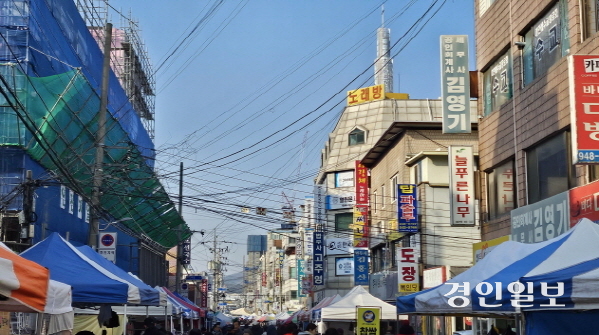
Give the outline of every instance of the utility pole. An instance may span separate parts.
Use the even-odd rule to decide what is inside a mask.
[[[95,139],[95,160],[93,172],[93,185],[91,199],[92,214],[89,232],[88,244],[96,250],[98,246],[99,223],[100,215],[99,209],[101,204],[101,190],[103,175],[103,168],[106,128],[108,97],[108,90],[110,74],[110,59],[112,35],[112,23],[106,23],[105,31],[104,48],[101,90],[101,96],[100,105],[98,113],[98,128]]]
[[[179,291],[181,286],[182,268],[183,268],[182,263],[183,250],[182,245],[181,235],[183,227],[181,223],[177,229],[177,242],[176,263],[175,286],[175,290]],[[183,162],[181,162],[180,165],[179,195],[179,204],[178,209],[181,216],[183,215],[182,211],[182,207],[183,179]]]

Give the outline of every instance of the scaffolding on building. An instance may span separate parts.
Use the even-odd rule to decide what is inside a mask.
[[[126,16],[119,12],[120,22],[119,27],[113,29],[113,34],[111,54],[111,67],[119,80],[128,97],[130,102],[143,124],[149,135],[153,139],[155,135],[155,82],[154,73],[146,47],[141,38],[138,22],[133,19],[130,13]],[[109,19],[109,7],[108,0],[76,0],[77,8],[97,43],[102,49],[104,38],[104,27]]]

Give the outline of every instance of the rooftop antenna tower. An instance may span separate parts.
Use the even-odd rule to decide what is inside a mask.
[[[390,56],[390,29],[384,27],[384,6],[383,4],[381,15],[382,16],[381,27],[377,29],[377,57],[374,64],[375,76],[375,85],[385,84],[385,92],[393,92],[393,62]]]

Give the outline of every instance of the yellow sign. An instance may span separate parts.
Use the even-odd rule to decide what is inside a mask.
[[[357,104],[372,101],[381,100],[385,99],[384,84],[363,88],[351,91],[348,91],[347,100],[347,105],[349,106]]]
[[[392,219],[390,220],[389,221],[389,228],[388,226],[389,232],[387,238],[388,241],[392,241],[396,240],[400,238],[405,234],[398,232],[398,226],[397,219]]]
[[[473,252],[473,263],[475,264],[482,259],[496,246],[506,241],[510,240],[510,235],[506,235],[501,237],[486,241],[484,241],[472,244]]]
[[[380,329],[381,307],[356,307],[356,327],[355,331],[356,335],[381,335]]]
[[[419,287],[419,283],[410,283],[402,284],[404,283],[400,284],[399,285],[399,292],[404,293],[411,293],[418,292],[420,291]]]
[[[359,248],[367,248],[368,246],[367,218],[368,212],[368,205],[355,205],[353,213],[353,222],[352,226],[353,234],[353,246]]]

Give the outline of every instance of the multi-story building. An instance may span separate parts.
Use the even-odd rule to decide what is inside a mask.
[[[596,205],[589,206],[598,189],[596,118],[596,107],[598,98],[596,72],[599,13],[595,2],[567,0],[538,0],[522,2],[506,0],[477,1],[475,7],[475,22],[477,57],[482,101],[479,105],[480,161],[482,193],[481,212],[483,240],[488,241],[508,235],[513,240],[526,243],[540,242],[561,234],[583,217],[597,221]]]
[[[105,19],[100,26],[92,24],[93,1],[78,1],[79,7],[71,0],[53,1],[0,1],[2,34],[0,77],[1,82],[0,129],[0,193],[3,199],[0,214],[2,222],[1,237],[5,243],[17,250],[22,250],[57,231],[75,244],[98,244],[97,237],[102,232],[118,232],[117,248],[114,260],[121,268],[136,274],[150,285],[165,285],[167,277],[166,250],[191,235],[188,228],[153,171],[153,117],[151,68],[137,65],[144,62],[141,50],[132,41],[135,37],[116,29],[113,47],[129,47],[128,52],[135,50],[137,56],[120,58],[127,67],[126,75],[117,78],[115,71],[110,73],[107,90],[102,90],[104,50],[97,43],[98,31],[102,31]],[[101,109],[106,112],[106,122],[100,122]],[[101,108],[106,97],[106,108]]]
[[[450,146],[468,147],[472,149],[471,164],[478,152],[478,134],[476,130],[463,134],[445,134],[441,131],[441,100],[427,101],[427,107],[414,107],[423,101],[406,100],[405,104],[413,104],[414,108],[401,108],[399,120],[393,123],[360,162],[370,170],[370,252],[371,258],[370,293],[391,303],[399,295],[414,293],[409,290],[402,291],[397,289],[405,274],[398,264],[401,258],[402,249],[413,250],[414,260],[416,264],[414,275],[424,274],[418,289],[433,287],[469,268],[472,264],[472,253],[471,244],[480,241],[480,227],[477,219],[468,224],[455,223],[462,220],[452,218],[450,170],[449,158]],[[423,321],[427,323],[427,329],[443,328],[445,322],[451,330],[464,329],[464,319],[457,318],[429,317]],[[476,102],[471,101],[471,113],[476,116]],[[476,210],[476,200],[472,198],[467,201]],[[470,216],[476,219],[476,212],[470,212]]]

